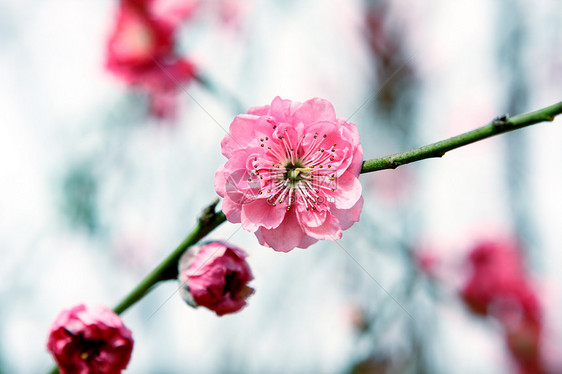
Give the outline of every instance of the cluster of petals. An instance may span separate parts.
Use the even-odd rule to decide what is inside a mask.
[[[115,26],[110,36],[107,46],[107,69],[131,86],[136,87],[149,94],[151,112],[158,117],[171,117],[174,113],[179,84],[183,84],[193,79],[195,75],[195,67],[190,61],[177,55],[175,51],[175,34],[178,27],[194,10],[196,1],[166,0],[121,0],[119,10],[117,14]]]
[[[58,365],[61,374],[118,374],[126,367],[130,359],[133,346],[132,332],[126,328],[119,316],[107,308],[79,305],[70,309],[62,311],[51,326],[47,344],[47,348],[53,355]]]
[[[540,353],[540,346],[542,331],[542,312],[540,303],[530,283],[529,278],[524,268],[520,250],[517,244],[510,240],[483,241],[471,251],[468,261],[473,271],[462,288],[461,295],[463,300],[472,312],[481,315],[488,315],[498,320],[503,327],[506,335],[507,347],[518,368],[520,373],[539,373],[544,372],[543,364]]]
[[[363,204],[362,189],[358,179],[361,170],[363,154],[356,125],[336,117],[333,106],[327,100],[316,98],[300,103],[276,97],[270,105],[251,108],[247,114],[236,116],[230,126],[229,132],[221,142],[222,153],[229,159],[216,173],[214,184],[216,192],[223,198],[223,211],[230,222],[240,223],[245,230],[255,233],[260,243],[277,251],[288,252],[296,247],[305,248],[319,240],[339,240],[343,232],[358,221]]]
[[[178,272],[181,285],[180,292],[183,299],[190,305],[194,307],[203,306],[213,311],[220,316],[238,311],[246,305],[246,299],[255,291],[247,285],[253,278],[252,272],[246,260],[247,254],[239,248],[223,242],[211,242],[204,245],[190,249],[180,259]]]

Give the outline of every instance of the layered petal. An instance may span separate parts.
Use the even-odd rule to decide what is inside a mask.
[[[335,201],[336,208],[341,209],[348,209],[352,208],[361,197],[362,192],[362,188],[357,177],[350,173],[346,171],[337,179],[337,187],[333,194],[331,194]]]
[[[331,208],[331,214],[337,218],[341,226],[341,230],[346,230],[350,228],[354,223],[359,221],[364,201],[362,195],[360,198],[352,208],[348,209],[338,209],[334,207]]]
[[[341,225],[338,219],[333,215],[329,214],[320,226],[309,226],[303,225],[303,229],[305,234],[315,239],[322,240],[339,240],[342,236],[342,230]]]
[[[319,121],[325,121],[335,123],[336,119],[335,111],[331,103],[324,99],[318,98],[314,98],[304,102],[293,114],[295,121],[304,123],[305,125],[312,124]]]
[[[265,243],[275,250],[281,252],[288,252],[293,249],[301,243],[305,236],[304,232],[298,222],[298,220],[294,211],[290,211],[285,217],[282,223],[278,227],[271,229],[261,228],[261,235]]]
[[[179,280],[181,284],[180,293],[187,304],[194,307],[203,306],[214,311],[218,316],[238,311],[246,305],[246,299],[255,291],[246,284],[254,278],[250,269],[245,259],[246,253],[240,249],[223,242],[211,242],[200,247],[192,248],[183,255],[178,266]]]
[[[280,209],[274,206],[263,199],[258,199],[242,206],[242,212],[241,216],[242,222],[242,227],[249,232],[254,232],[260,227],[267,229],[275,228],[280,225],[284,218],[286,212],[284,209]]]
[[[61,312],[52,325],[47,345],[48,350],[52,353],[62,374],[69,373],[91,373],[110,374],[119,373],[125,369],[130,359],[133,343],[131,331],[126,328],[120,318],[112,311],[103,307],[90,307],[82,304]]]
[[[333,106],[326,100],[315,98],[302,103],[286,100],[276,97],[269,106],[251,108],[246,115],[237,116],[232,123],[229,133],[221,143],[223,153],[229,160],[215,175],[215,188],[218,194],[224,197],[223,208],[229,221],[242,223],[243,228],[255,234],[261,244],[285,253],[296,247],[306,248],[318,240],[336,240],[357,220],[362,207],[361,188],[358,177],[362,163],[362,150],[356,125],[336,118]]]

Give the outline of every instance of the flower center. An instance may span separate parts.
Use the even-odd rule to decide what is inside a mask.
[[[284,167],[286,171],[283,175],[283,179],[288,180],[289,184],[294,187],[302,180],[308,180],[310,176],[311,168],[309,167],[305,167],[298,161],[293,162],[288,162]]]
[[[274,206],[286,203],[288,212],[293,204],[303,204],[306,210],[317,209],[317,205],[326,204],[326,195],[335,191],[335,170],[337,166],[336,151],[337,144],[327,140],[329,134],[319,134],[318,132],[291,137],[286,127],[281,134],[271,138],[265,136],[259,139],[260,145],[266,152],[263,166],[256,156],[252,162],[253,170],[249,170],[248,182],[258,182],[261,186],[257,195],[266,198],[268,202]],[[267,120],[275,130],[278,124],[272,119]]]

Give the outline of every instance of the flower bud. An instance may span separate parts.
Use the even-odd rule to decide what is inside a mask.
[[[126,367],[130,359],[133,346],[133,341],[131,331],[125,327],[120,317],[110,310],[104,307],[88,307],[82,304],[67,310],[63,310],[58,316],[51,327],[47,345],[48,350],[52,353],[57,363],[61,374],[118,374]]]
[[[255,291],[246,284],[254,278],[249,266],[245,259],[246,253],[240,249],[222,242],[211,242],[199,247],[195,247],[187,251],[179,261],[179,280],[181,284],[180,293],[183,299],[190,305],[194,307],[203,306],[214,311],[218,316],[239,311],[246,305],[246,298]]]

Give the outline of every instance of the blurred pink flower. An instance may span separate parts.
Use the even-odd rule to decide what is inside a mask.
[[[62,311],[56,319],[51,327],[47,345],[48,350],[52,353],[59,367],[61,374],[116,374],[125,369],[130,359],[133,346],[132,332],[124,326],[119,316],[108,309],[103,307],[88,307],[84,305],[79,305],[67,310]]]
[[[438,254],[430,250],[419,250],[414,253],[414,257],[416,268],[421,272],[425,274],[430,277],[437,277],[437,271],[440,264],[440,259]]]
[[[305,248],[319,240],[339,240],[343,232],[358,221],[363,204],[362,189],[358,179],[362,164],[363,154],[356,125],[336,117],[333,106],[326,100],[315,98],[302,103],[286,100],[276,97],[270,105],[251,108],[246,115],[237,115],[230,126],[230,131],[221,142],[222,152],[229,160],[215,174],[215,190],[223,199],[223,210],[229,222],[240,223],[245,230],[255,233],[260,243],[277,251],[288,252],[296,247]]]
[[[202,0],[151,0],[149,3],[149,10],[152,15],[161,22],[166,24],[173,28],[177,27],[184,21],[192,15],[199,6]]]
[[[192,307],[203,306],[214,311],[217,315],[221,316],[225,314],[237,312],[245,306],[247,298],[255,291],[247,285],[253,278],[250,268],[245,259],[247,255],[243,250],[222,242],[211,242],[200,247],[196,247],[189,250],[180,258],[179,269],[179,280],[182,285],[180,292],[184,300]]]
[[[150,107],[151,113],[160,118],[174,118],[177,101],[177,95],[180,88],[178,85],[191,81],[195,76],[195,66],[190,62],[183,59],[170,61],[164,60],[160,62],[160,66],[156,66],[152,69],[146,71],[140,84],[149,94]]]
[[[176,97],[180,87],[195,78],[195,67],[191,62],[175,54],[175,33],[180,21],[186,18],[192,11],[194,6],[193,2],[187,2],[154,0],[122,0],[115,27],[109,39],[107,47],[107,69],[131,86],[138,88],[149,94],[151,113],[160,118],[171,118],[175,113]]]
[[[538,306],[538,302],[528,284],[525,273],[519,248],[513,241],[487,241],[479,244],[470,252],[469,262],[473,271],[461,292],[462,298],[475,314],[487,314],[492,304],[500,304],[498,307],[516,304],[527,309],[529,313],[536,313]]]
[[[159,59],[172,53],[174,47],[173,28],[154,19],[148,9],[148,2],[139,0],[122,0],[115,27],[109,39],[107,47],[107,69],[119,76],[128,83],[136,84],[144,73],[154,67],[154,59]]]
[[[519,247],[515,242],[508,240],[482,242],[473,249],[469,256],[472,272],[461,292],[462,298],[474,313],[484,315],[490,315],[497,319],[505,330],[507,346],[520,374],[547,373],[543,365],[540,346],[542,331],[542,312],[540,302],[531,286],[523,265],[523,261]]]
[[[237,29],[241,26],[242,19],[247,15],[248,9],[251,3],[241,0],[221,0],[218,4],[218,13],[221,21],[225,26],[230,27]]]

